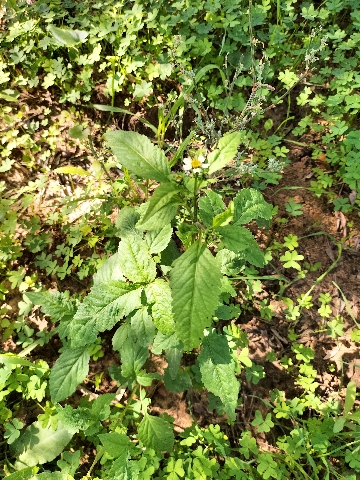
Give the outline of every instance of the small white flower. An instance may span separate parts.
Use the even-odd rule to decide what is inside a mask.
[[[209,167],[209,164],[205,163],[205,157],[201,155],[197,156],[199,157],[189,158],[184,158],[183,163],[183,170],[186,171],[191,171],[195,173],[197,173],[201,172],[201,170]]]

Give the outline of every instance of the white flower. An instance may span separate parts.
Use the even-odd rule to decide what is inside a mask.
[[[205,157],[201,155],[197,156],[199,157],[189,158],[184,158],[183,163],[183,170],[186,171],[191,171],[195,173],[197,173],[201,172],[201,170],[209,167],[209,164],[205,163]]]

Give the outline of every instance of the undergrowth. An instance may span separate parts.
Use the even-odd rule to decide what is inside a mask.
[[[323,265],[307,263],[299,247],[304,239],[290,233],[281,241],[263,242],[275,221],[279,224],[302,215],[302,205],[290,196],[284,208],[288,218],[279,217],[277,208],[265,199],[266,188],[279,182],[288,162],[289,144],[309,147],[316,163],[308,190],[318,197],[324,195],[336,212],[356,214],[359,206],[358,125],[358,2],[297,3],[290,1],[246,3],[242,1],[116,2],[39,1],[28,2],[7,1],[1,12],[3,24],[0,67],[1,150],[0,259],[1,330],[4,350],[0,354],[0,416],[3,434],[3,475],[11,480],[24,479],[260,479],[356,479],[360,471],[359,408],[354,380],[325,396],[321,394],[314,349],[301,343],[296,330],[300,317],[310,310],[320,318],[317,334],[324,333],[339,347],[347,324],[343,315],[332,313],[332,294],[315,290],[340,261],[345,244],[321,230],[307,236],[327,236],[337,249],[337,257],[297,299],[286,296],[290,286],[317,272]],[[266,375],[266,369],[251,358],[249,340],[239,320],[251,310],[268,324],[277,320],[273,302],[282,303],[288,348],[285,355],[270,350],[265,359],[288,375],[296,392],[291,398],[275,387],[259,400],[250,417],[242,415],[243,385],[254,389]],[[157,388],[187,396],[193,425],[174,431],[174,417],[151,409],[152,392]],[[352,326],[346,340],[356,345],[360,338],[360,327],[341,289],[337,284]],[[200,395],[211,420],[203,427],[192,410],[191,395]],[[277,285],[270,303],[263,280]],[[105,371],[97,368],[103,358],[111,359]],[[108,375],[112,388],[104,391],[103,378]],[[153,109],[158,121],[145,116]]]

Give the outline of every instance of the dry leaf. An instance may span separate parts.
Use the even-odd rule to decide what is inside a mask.
[[[357,198],[357,192],[355,188],[349,195],[349,200],[352,206],[353,205],[354,205]]]

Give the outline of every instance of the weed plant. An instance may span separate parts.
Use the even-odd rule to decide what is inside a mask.
[[[6,307],[2,314],[2,329],[6,337],[15,339],[22,348],[18,353],[0,353],[0,417],[4,426],[4,475],[10,479],[283,479],[287,478],[355,480],[360,470],[359,412],[354,381],[342,392],[325,399],[319,395],[314,351],[298,342],[294,328],[302,311],[313,307],[313,287],[294,301],[284,295],[290,283],[284,276],[279,278],[280,295],[286,306],[291,356],[268,355],[268,362],[278,361],[294,380],[300,395],[290,399],[275,388],[251,420],[242,425],[240,387],[243,380],[256,386],[266,373],[249,358],[249,340],[236,321],[244,305],[236,301],[239,291],[235,287],[241,281],[248,303],[255,303],[262,270],[276,254],[284,269],[295,269],[303,279],[309,269],[316,267],[303,265],[304,257],[296,250],[302,240],[290,234],[281,245],[274,244],[264,253],[248,226],[268,227],[277,210],[260,193],[266,184],[278,182],[288,151],[277,134],[291,120],[289,107],[285,121],[275,128],[266,110],[290,97],[290,91],[301,86],[295,71],[304,57],[304,79],[307,83],[297,96],[299,104],[313,108],[293,133],[301,135],[312,127],[321,133],[321,140],[332,147],[325,151],[334,165],[337,149],[344,147],[338,175],[353,190],[358,190],[356,159],[356,93],[349,91],[342,98],[346,109],[330,104],[320,111],[319,106],[326,101],[317,93],[311,97],[321,75],[336,75],[328,71],[315,75],[310,71],[316,56],[331,54],[325,39],[317,41],[313,33],[303,35],[308,22],[323,19],[325,35],[356,63],[356,7],[353,2],[327,2],[317,9],[310,3],[277,2],[245,5],[241,1],[197,2],[189,7],[184,0],[176,3],[134,1],[131,6],[121,2],[7,2],[2,14],[8,30],[2,33],[1,98],[9,103],[1,107],[4,115],[1,174],[17,165],[15,153],[21,151],[22,163],[30,172],[56,153],[56,141],[61,131],[62,119],[46,128],[48,112],[42,108],[41,124],[13,103],[20,97],[20,88],[58,88],[61,103],[90,102],[96,83],[104,80],[109,105],[94,105],[97,109],[113,114],[130,112],[131,99],[156,104],[153,91],[164,98],[162,80],[179,72],[183,91],[159,112],[158,126],[146,123],[155,137],[154,142],[140,133],[110,128],[105,134],[105,149],[96,149],[87,125],[74,110],[60,114],[73,122],[68,141],[91,151],[92,175],[83,166],[56,165],[55,173],[84,179],[84,189],[78,195],[74,181],[60,208],[52,209],[45,226],[35,211],[25,216],[50,178],[50,168],[42,167],[42,174],[16,192],[2,182],[1,270],[13,289],[25,292],[15,324],[8,320]],[[170,393],[198,390],[207,393],[209,409],[222,415],[228,427],[212,424],[203,429],[195,423],[176,436],[173,418],[165,413],[156,417],[151,410],[150,387],[162,383]],[[98,362],[105,338],[111,338],[113,362],[108,371],[118,388],[117,392],[84,397],[77,406],[70,399],[78,387],[85,391],[90,362]],[[57,283],[76,272],[80,282],[92,277],[92,287],[81,294],[42,288],[39,272],[55,276]],[[323,319],[323,328],[336,341],[344,332],[344,318],[333,316],[330,308],[331,294],[320,293],[318,314]],[[177,145],[168,141],[169,127],[186,112],[187,105],[195,111],[195,126]],[[53,367],[29,354],[56,335],[62,344]],[[36,304],[49,317],[53,328],[36,333],[25,321]],[[22,401],[36,402],[41,411],[29,426],[20,419],[17,410]],[[15,268],[25,249],[34,255],[36,271]],[[62,241],[50,252],[51,226],[61,225]],[[264,299],[257,308],[264,321],[271,321],[275,313]],[[79,203],[90,200],[90,211],[72,221],[71,214]],[[290,198],[285,210],[291,217],[302,215],[302,206]],[[330,194],[319,171],[313,189],[316,194]],[[234,191],[225,197],[222,180],[235,176]],[[340,29],[334,19],[345,22],[339,13],[350,15],[355,25]],[[167,367],[154,373],[149,364],[158,355]],[[339,263],[342,245],[337,242],[339,255],[317,284]],[[115,105],[118,92],[128,92],[123,106]],[[253,151],[252,162],[242,162],[244,149]],[[87,470],[81,466],[85,455],[94,451]],[[353,342],[359,341],[359,328],[354,317]],[[123,173],[116,181],[109,172],[112,167]],[[115,225],[108,218],[115,209],[119,210]],[[6,299],[8,283],[2,282],[0,293]],[[320,114],[328,123],[314,128]],[[262,434],[273,448],[266,448],[260,440]],[[101,384],[101,374],[93,381],[97,391]],[[329,88],[344,90],[335,79]],[[249,129],[263,126],[263,136]],[[341,61],[337,48],[331,62]],[[286,94],[273,89],[285,85]],[[338,198],[336,208],[347,208]],[[19,226],[29,233],[22,239]],[[34,140],[41,129],[43,141]],[[238,43],[249,49],[238,52]],[[339,143],[335,139],[347,132]]]

